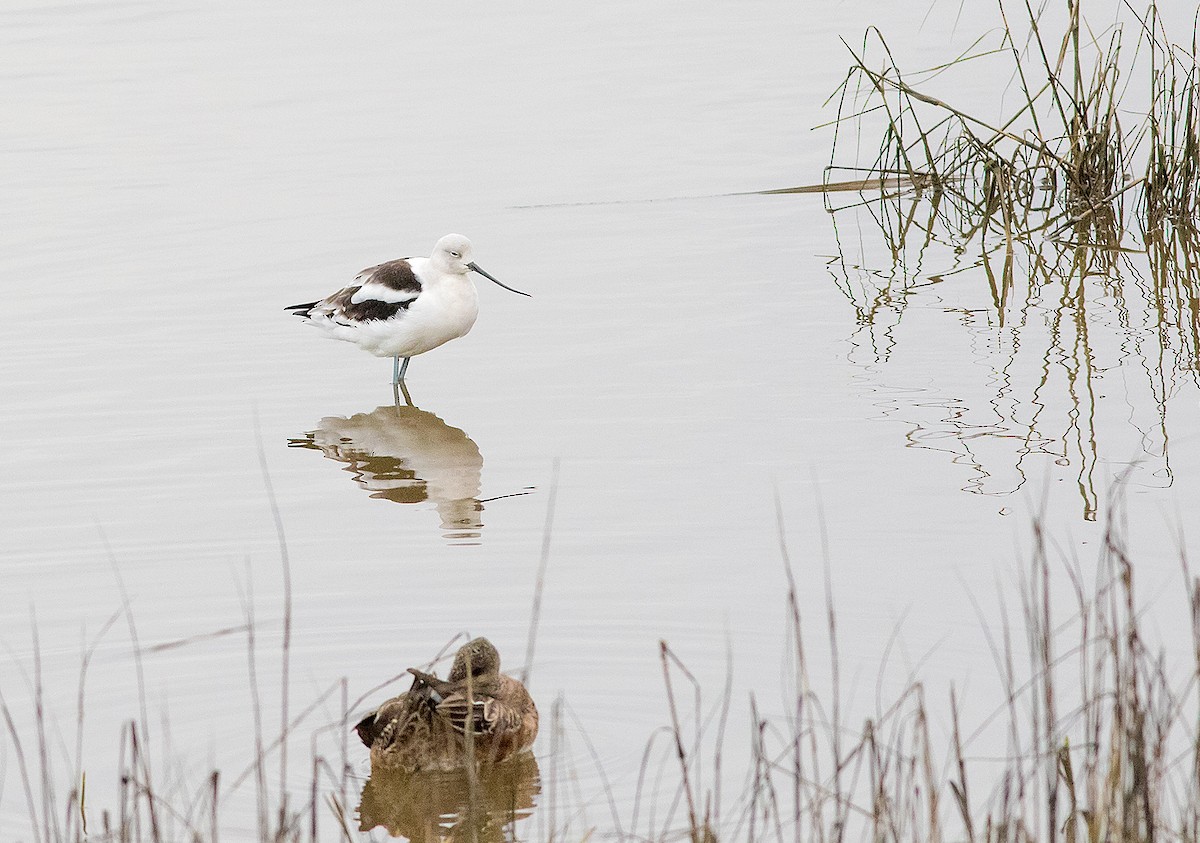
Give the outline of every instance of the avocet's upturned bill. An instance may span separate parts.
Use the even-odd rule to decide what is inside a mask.
[[[469,332],[478,316],[478,293],[469,273],[474,271],[515,294],[530,295],[503,284],[472,261],[472,246],[467,237],[449,233],[438,241],[429,257],[413,257],[389,261],[361,271],[352,284],[318,301],[290,306],[287,310],[323,331],[331,338],[353,343],[375,356],[394,358],[393,385],[403,382],[411,357],[427,352]]]

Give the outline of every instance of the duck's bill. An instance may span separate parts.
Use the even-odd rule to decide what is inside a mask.
[[[505,289],[523,296],[532,297],[530,294],[517,290],[504,284],[489,274],[473,262],[466,265],[471,270],[481,275],[490,280],[499,286]]]

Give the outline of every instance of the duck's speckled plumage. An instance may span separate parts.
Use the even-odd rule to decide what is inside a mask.
[[[531,747],[538,730],[538,712],[532,699],[520,681],[499,672],[500,659],[495,647],[485,638],[476,638],[458,650],[447,681],[410,667],[415,680],[409,691],[386,702],[356,725],[357,734],[370,749],[372,766],[409,771],[457,769],[463,767],[468,756],[468,743],[472,744],[476,764],[499,763]]]

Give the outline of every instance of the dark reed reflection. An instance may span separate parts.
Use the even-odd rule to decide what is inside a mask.
[[[317,450],[330,459],[344,464],[356,484],[376,499],[411,505],[429,500],[435,504],[447,539],[466,542],[480,538],[482,529],[480,492],[483,458],[475,442],[462,430],[451,426],[432,413],[400,401],[349,417],[333,416],[322,418],[315,429],[288,443],[290,447]]]
[[[510,841],[522,839],[515,823],[532,815],[540,789],[538,764],[531,753],[522,754],[501,764],[485,766],[474,777],[463,771],[424,773],[406,773],[374,768],[362,791],[359,808],[359,828],[364,832],[382,826],[390,835],[414,842],[460,840],[487,841]]]
[[[1066,220],[1038,206],[1038,193],[1054,190],[1051,182],[1030,180],[1020,217],[994,207],[996,193],[985,176],[971,189],[873,197],[858,205],[832,209],[839,250],[828,269],[856,315],[852,357],[885,418],[905,421],[907,447],[940,451],[971,472],[964,489],[978,494],[1007,495],[1025,485],[1031,465],[1041,457],[1071,468],[1085,520],[1096,519],[1098,466],[1139,462],[1132,481],[1149,486],[1170,486],[1169,423],[1172,403],[1185,393],[1196,397],[1200,383],[1200,251],[1194,226],[1177,223],[1144,235],[1144,248],[1131,247],[1121,206]],[[856,254],[848,256],[839,232],[853,226]],[[1029,236],[1030,229],[1051,230],[1054,238]]]

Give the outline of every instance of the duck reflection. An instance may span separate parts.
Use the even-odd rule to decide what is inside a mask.
[[[466,540],[480,538],[482,504],[479,499],[483,458],[476,444],[463,430],[450,426],[437,416],[413,405],[406,391],[404,401],[347,417],[332,416],[320,420],[316,429],[301,438],[289,441],[289,446],[318,450],[327,457],[344,464],[356,483],[374,498],[406,504],[434,501],[446,538]]]
[[[514,840],[513,824],[532,814],[540,788],[539,768],[531,753],[522,753],[507,762],[482,768],[471,782],[467,771],[410,773],[374,767],[362,791],[359,808],[359,827],[362,832],[382,826],[389,834],[417,843],[454,840],[497,841]]]

